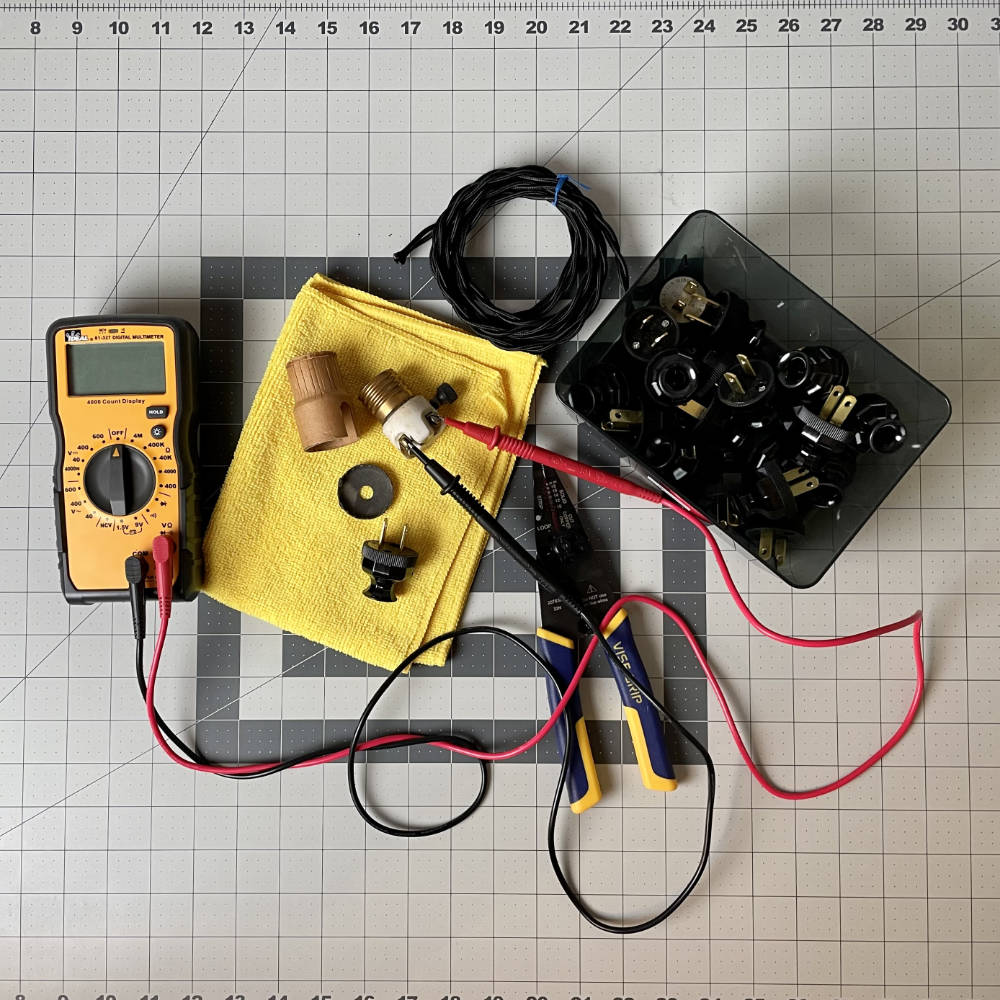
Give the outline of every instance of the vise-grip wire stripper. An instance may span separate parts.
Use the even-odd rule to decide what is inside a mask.
[[[601,620],[614,600],[605,583],[608,577],[557,472],[539,464],[533,466],[536,557],[553,570],[596,620]],[[664,731],[659,714],[635,682],[649,687],[649,679],[636,646],[627,612],[622,608],[603,630],[617,657],[609,662],[619,691],[644,786],[652,790],[673,791],[677,783],[666,746]],[[580,696],[577,690],[566,707],[569,729],[569,746],[562,728],[556,729],[560,752],[571,756],[567,784],[572,812],[581,813],[600,800],[601,792]],[[536,631],[544,654],[566,687],[575,672],[579,616],[556,596],[539,588],[542,627]],[[554,710],[563,693],[548,681],[549,706]]]

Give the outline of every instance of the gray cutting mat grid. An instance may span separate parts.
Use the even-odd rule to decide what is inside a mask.
[[[1000,643],[998,380],[1000,50],[994,9],[522,9],[71,10],[0,8],[0,812],[0,988],[27,996],[307,996],[614,997],[1000,996],[1000,699],[993,669]],[[451,835],[403,844],[371,833],[351,811],[339,765],[238,785],[182,772],[152,753],[132,675],[130,626],[123,608],[66,608],[55,577],[42,335],[52,318],[73,313],[157,310],[189,317],[204,335],[206,465],[216,488],[291,296],[315,270],[446,315],[423,259],[398,268],[390,254],[439,211],[455,187],[492,166],[545,161],[588,182],[637,265],[656,251],[686,213],[705,205],[718,211],[948,392],[956,409],[952,424],[817,589],[793,593],[733,552],[733,573],[767,623],[804,634],[844,633],[926,607],[930,682],[922,721],[884,765],[840,795],[792,807],[753,790],[690,656],[655,616],[635,616],[645,661],[682,715],[707,734],[721,774],[714,856],[698,894],[663,928],[625,941],[592,933],[561,897],[546,864],[541,833],[556,768],[551,752],[499,767],[486,808]],[[629,589],[665,595],[705,637],[758,759],[785,785],[811,785],[858,761],[901,717],[912,685],[906,636],[854,651],[790,651],[748,635],[695,538],[659,513],[584,488],[587,520]],[[204,600],[175,612],[161,706],[209,751],[251,759],[342,737],[381,674]],[[563,828],[572,867],[608,914],[650,912],[683,883],[696,858],[704,769],[685,766],[681,791],[663,798],[640,789],[611,679],[603,666],[585,684],[602,764],[603,803]],[[438,722],[505,742],[529,733],[545,699],[502,648],[470,640],[445,671],[417,678],[391,698],[383,718]],[[560,217],[543,209],[505,212],[473,250],[498,295],[518,302],[549,286],[566,242]],[[368,792],[396,819],[429,820],[471,795],[477,769],[416,751],[366,772]],[[537,623],[535,591],[501,556],[486,554],[466,615],[530,634]],[[569,421],[547,381],[534,404],[538,441],[611,465],[608,449]],[[506,522],[529,540],[530,475],[516,471],[505,510]]]

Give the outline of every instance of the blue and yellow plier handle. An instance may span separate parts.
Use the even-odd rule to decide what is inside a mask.
[[[614,652],[618,662],[610,664],[622,701],[643,784],[648,789],[660,791],[674,791],[677,783],[666,746],[663,725],[658,711],[634,682],[637,681],[646,688],[650,688],[649,679],[636,646],[627,612],[622,607],[604,629],[604,633]]]
[[[569,725],[569,738],[567,746],[566,730],[561,725],[555,727],[558,748],[561,756],[569,755],[569,767],[566,784],[571,810],[575,813],[582,813],[601,799],[601,791],[578,688],[573,693],[565,709],[566,718]],[[542,654],[547,660],[560,680],[563,690],[567,687],[577,667],[575,643],[570,639],[541,627],[536,633],[540,641]],[[554,711],[563,694],[551,680],[547,679],[547,692],[550,711]]]
[[[637,649],[627,613],[622,608],[603,631],[615,653],[616,659],[611,665],[623,704],[643,784],[651,790],[673,791],[677,783],[666,747],[662,724],[658,713],[634,681],[649,687],[649,680]],[[570,731],[570,746],[566,746],[565,732],[562,727],[555,728],[560,753],[570,755],[567,785],[571,810],[580,814],[600,800],[601,791],[579,693],[575,690],[565,710]],[[544,654],[565,688],[569,683],[577,667],[575,642],[545,628],[536,632]],[[550,680],[547,687],[550,710],[554,709],[562,694]]]

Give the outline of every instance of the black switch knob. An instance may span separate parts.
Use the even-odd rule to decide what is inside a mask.
[[[116,516],[127,516],[145,507],[155,492],[155,472],[150,460],[140,451],[127,445],[115,444],[102,448],[91,457],[84,472],[84,487],[89,498],[94,505],[106,513]]]

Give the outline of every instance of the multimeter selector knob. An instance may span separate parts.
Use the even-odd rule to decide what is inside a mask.
[[[90,459],[84,473],[84,487],[89,498],[94,505],[106,513],[116,516],[124,516],[134,513],[146,506],[153,495],[156,486],[155,471],[149,459],[139,450],[123,444],[114,444],[98,450]]]

